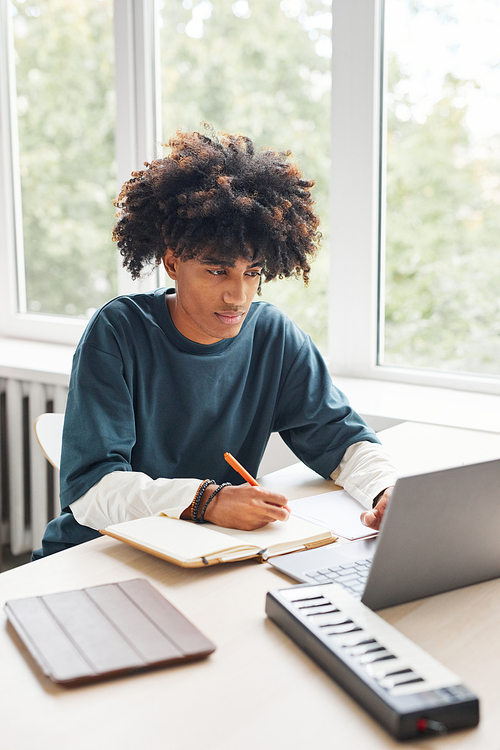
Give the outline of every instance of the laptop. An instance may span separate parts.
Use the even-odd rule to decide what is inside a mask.
[[[334,581],[343,585],[352,594],[373,610],[380,609],[500,577],[500,459],[399,478],[386,510],[380,532],[376,537],[367,540],[323,547],[269,559],[270,564],[295,580],[313,584]]]

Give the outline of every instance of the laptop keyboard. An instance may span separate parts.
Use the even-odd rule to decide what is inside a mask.
[[[304,575],[307,582],[321,584],[330,582],[334,582],[343,586],[355,598],[360,599],[364,590],[371,564],[373,558],[368,558],[364,560],[359,560],[351,564],[349,563],[340,565],[330,568],[323,568],[319,570],[310,571]]]

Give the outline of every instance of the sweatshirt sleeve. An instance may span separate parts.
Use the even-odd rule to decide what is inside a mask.
[[[173,518],[179,518],[181,514],[191,503],[202,480],[187,478],[168,479],[164,478],[152,479],[144,473],[116,471],[107,474],[81,497],[69,505],[74,517],[78,523],[96,530],[104,529],[111,524],[119,523],[146,516],[157,515],[161,513]]]
[[[331,474],[331,478],[357,500],[364,508],[371,509],[374,498],[388,487],[394,485],[398,477],[397,470],[383,446],[378,443],[373,443],[362,441],[349,446],[336,470]]]
[[[325,478],[342,462],[349,446],[362,442],[378,444],[379,441],[375,433],[352,407],[344,393],[336,388],[323,358],[309,337],[306,337],[287,371],[281,390],[275,416],[274,426],[290,449],[308,466]]]
[[[74,359],[64,423],[60,473],[61,487],[61,507],[65,509],[98,483],[106,474],[119,471],[124,473],[132,470],[131,458],[136,436],[132,391],[125,375],[123,361],[119,356],[102,351],[87,343],[82,343],[77,349]]]

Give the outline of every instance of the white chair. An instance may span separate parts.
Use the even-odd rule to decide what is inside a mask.
[[[59,470],[60,466],[62,443],[62,434],[64,418],[64,413],[44,413],[37,418],[34,425],[35,434],[39,444],[46,458],[55,468]]]

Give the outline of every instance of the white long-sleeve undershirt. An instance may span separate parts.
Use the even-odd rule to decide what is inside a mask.
[[[162,513],[176,519],[190,505],[200,484],[203,479],[181,478],[169,479],[165,478],[153,479],[141,472],[117,471],[107,474],[81,497],[69,506],[77,522],[96,530],[103,529],[112,524]],[[336,484],[342,487],[358,501],[364,508],[371,509],[373,500],[381,491],[394,484],[397,478],[397,472],[386,451],[380,444],[363,441],[351,445],[346,451],[339,465],[331,475]]]

